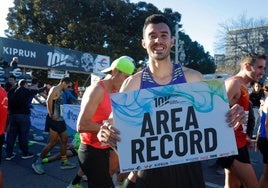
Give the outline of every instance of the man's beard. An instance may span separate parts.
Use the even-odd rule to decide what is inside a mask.
[[[167,59],[167,58],[169,55],[169,53],[164,53],[166,54],[153,54],[153,56],[152,57],[157,60],[161,61]]]

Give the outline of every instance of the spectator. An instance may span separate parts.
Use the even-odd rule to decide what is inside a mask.
[[[264,93],[262,88],[261,87],[260,83],[256,82],[253,82],[252,87],[252,92],[250,94],[250,100],[252,104],[252,107],[254,112],[255,122],[254,121],[255,127],[254,125],[252,137],[256,138],[257,132],[260,122],[260,107],[261,101],[263,101],[265,97],[264,98]]]
[[[39,80],[36,78],[32,78],[31,86],[29,86],[29,89],[35,90],[39,90],[41,92],[37,94],[41,95],[41,96],[46,99],[47,97],[45,93],[44,95],[44,91],[45,91],[50,88],[50,86],[46,84],[43,88],[39,88],[38,85],[39,87]],[[31,104],[33,99],[37,100],[39,103],[45,105],[45,103],[39,99],[40,98],[36,96],[38,95],[32,95],[32,96],[29,100],[29,104],[32,108],[32,104]]]
[[[8,82],[6,82],[5,86],[4,86],[7,93],[11,88],[17,87],[16,86],[16,77],[14,75],[10,75],[8,79]]]
[[[6,153],[7,153],[6,160],[10,160],[14,158],[15,154],[13,152],[14,144],[16,140],[16,139],[18,135],[19,144],[21,151],[22,149],[22,154],[21,158],[23,159],[27,159],[33,157],[34,155],[28,151],[28,136],[31,124],[30,117],[31,109],[30,111],[29,101],[32,96],[42,91],[43,90],[33,90],[28,88],[28,84],[25,79],[21,79],[20,81],[19,79],[18,87],[13,88],[8,92],[8,96],[9,104],[8,102],[9,118],[9,129],[7,133],[7,141],[6,139],[7,144]]]
[[[75,93],[73,91],[73,87],[71,86],[72,87],[68,87],[65,91],[64,90],[62,95],[63,99],[63,103],[66,104],[76,104],[77,102],[77,97]]]
[[[47,106],[48,114],[46,118],[46,127],[49,131],[50,137],[49,143],[45,146],[41,152],[40,156],[32,165],[33,170],[38,174],[43,174],[45,173],[42,161],[47,155],[49,151],[53,149],[54,147],[58,142],[58,138],[60,138],[61,144],[61,169],[69,169],[74,168],[77,166],[68,161],[66,152],[67,150],[67,144],[68,140],[66,128],[66,124],[63,118],[62,105],[63,105],[62,100],[62,91],[66,90],[68,87],[72,85],[72,80],[68,77],[66,77],[61,79],[58,85],[52,87],[49,91],[49,93],[46,102],[47,102]]]

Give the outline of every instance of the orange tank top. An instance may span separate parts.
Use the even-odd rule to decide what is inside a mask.
[[[102,102],[99,104],[93,117],[92,120],[93,121],[99,124],[103,124],[103,120],[107,120],[109,117],[112,110],[111,107],[111,102],[109,94],[106,89],[102,80],[99,83],[102,88],[104,89],[104,93]],[[80,133],[81,143],[92,146],[93,147],[101,149],[105,149],[110,147],[109,145],[99,142],[98,138],[96,133],[92,133],[88,132],[86,133]]]
[[[243,107],[248,119],[249,107],[249,95],[248,91],[246,87],[242,85],[240,91],[241,89],[241,94],[239,99],[237,103],[238,104]],[[246,130],[245,132],[246,126],[247,123],[246,123],[243,131],[243,125],[240,125],[238,129],[236,130],[235,131],[235,135],[238,149],[239,148],[241,148],[245,146],[246,144]]]

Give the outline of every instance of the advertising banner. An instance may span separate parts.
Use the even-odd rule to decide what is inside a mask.
[[[128,172],[134,170],[150,169],[155,168],[210,159],[237,154],[236,142],[233,129],[227,125],[225,116],[229,109],[228,99],[226,94],[224,82],[220,80],[212,80],[200,82],[173,85],[137,90],[130,92],[124,92],[111,95],[114,122],[114,126],[120,130],[121,141],[117,145],[119,155],[120,167],[120,172]]]
[[[28,42],[24,41],[5,38],[0,37],[0,51],[1,57],[4,61],[9,62],[11,61],[13,57],[19,57],[19,66],[54,69],[63,70],[82,72],[89,73],[99,73],[110,65],[110,57],[108,56],[95,54],[87,52],[83,52],[69,49]]]
[[[63,116],[67,126],[68,133],[71,134],[76,132],[76,125],[77,119],[80,109],[80,105],[66,104],[64,104],[63,107]],[[40,130],[44,130],[45,128],[45,124],[47,113],[48,115],[47,109],[45,106],[37,104],[34,104],[32,109],[31,110],[31,115],[30,117],[32,126]]]

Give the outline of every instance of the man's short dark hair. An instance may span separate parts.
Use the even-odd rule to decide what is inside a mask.
[[[65,82],[67,84],[71,83],[72,81],[69,77],[65,77],[61,79],[60,82],[61,83]]]
[[[16,79],[16,77],[12,74],[8,77],[10,78],[14,78],[15,81]]]
[[[248,55],[244,55],[241,59],[240,65],[241,64],[242,64],[246,62],[250,64],[250,65],[254,65],[256,61],[256,60],[261,59],[265,60],[266,62],[267,56],[266,54],[246,54]]]
[[[165,23],[169,28],[170,32],[173,30],[171,29],[172,27],[170,23],[166,17],[164,15],[160,14],[154,14],[146,18],[145,23],[144,21],[143,32],[143,36],[144,38],[145,31],[148,25],[150,24],[154,24]]]

